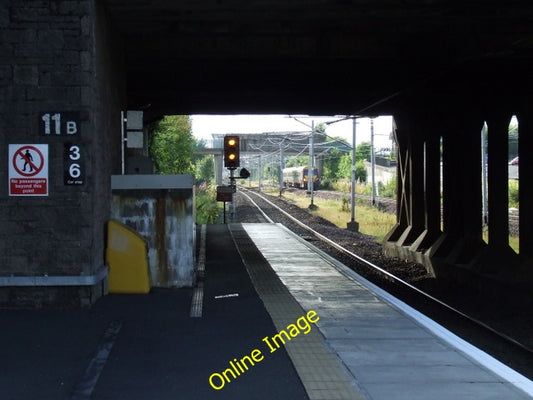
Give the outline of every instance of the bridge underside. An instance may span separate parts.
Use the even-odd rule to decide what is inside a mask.
[[[69,1],[11,0],[0,11],[0,144],[44,144],[49,146],[49,196],[21,199],[9,195],[7,162],[0,171],[0,276],[96,276],[104,262],[104,226],[110,215],[110,175],[121,173],[120,110],[143,110],[147,124],[165,114],[228,113],[339,115],[393,115],[397,126],[396,135],[399,147],[398,178],[398,223],[386,240],[387,251],[444,265],[455,265],[486,276],[497,276],[531,284],[533,272],[533,162],[531,152],[533,136],[533,3],[529,0],[498,1],[384,0],[266,0],[262,1],[208,0],[89,0]],[[519,125],[520,229],[520,255],[511,251],[508,244],[507,131],[511,115],[517,115]],[[78,112],[80,131],[78,136],[44,136],[38,131],[42,113]],[[485,121],[488,127],[488,244],[483,240],[480,132]],[[68,186],[63,179],[69,142],[82,150],[85,179],[80,186]],[[90,302],[100,294],[89,288],[84,295]],[[0,303],[9,302],[9,293],[0,289]],[[440,182],[441,142],[443,178]],[[435,267],[438,273],[452,269]]]
[[[418,0],[366,1],[274,0],[244,3],[231,1],[174,1],[134,2],[127,0],[104,0],[114,25],[123,39],[128,82],[128,101],[131,107],[151,106],[154,112],[213,113],[303,113],[316,115],[374,113],[392,113],[397,107],[388,102],[376,108],[371,105],[408,92],[427,93],[426,83],[441,77],[452,84],[465,77],[465,70],[482,87],[491,82],[516,76],[514,70],[526,71],[529,66],[533,42],[531,31],[532,7],[527,1],[501,2],[449,2]]]

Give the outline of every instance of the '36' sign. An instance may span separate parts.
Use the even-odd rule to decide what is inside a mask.
[[[64,156],[64,185],[84,185],[84,175],[83,152],[81,146],[70,143],[65,143]]]

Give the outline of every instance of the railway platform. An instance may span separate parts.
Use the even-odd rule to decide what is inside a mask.
[[[107,295],[90,308],[79,310],[0,310],[0,357],[0,398],[11,400],[26,399],[45,400],[246,399],[373,399],[527,399],[533,396],[532,382],[468,345],[380,291],[280,225],[260,223],[202,226],[198,263],[200,279],[195,289],[153,289],[149,295]]]
[[[278,329],[282,330],[301,314],[313,309],[319,318],[315,337],[296,336],[286,343],[285,347],[308,394],[311,399],[488,399],[524,399],[533,397],[533,382],[479,350],[383,291],[279,225],[271,224],[242,224],[229,227],[256,289]],[[255,247],[263,256],[257,257]]]

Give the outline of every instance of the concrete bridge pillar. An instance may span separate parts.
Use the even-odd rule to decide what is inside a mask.
[[[483,255],[470,267],[485,274],[509,274],[509,267],[516,267],[518,263],[518,257],[509,245],[508,180],[508,131],[511,118],[511,112],[506,112],[501,103],[495,108],[490,110],[487,118],[488,134],[488,218],[489,236],[488,245]]]
[[[215,154],[214,159],[215,180],[216,185],[223,185],[223,180],[222,176],[223,170],[223,156],[221,155],[216,155]]]
[[[480,264],[480,268],[486,271],[491,271],[505,268],[514,255],[509,246],[508,180],[508,132],[511,114],[501,111],[497,112],[495,111],[487,118],[488,134],[488,207],[489,215],[488,219],[489,233],[489,255],[490,259]],[[500,259],[496,262],[495,255]]]
[[[105,227],[110,215],[110,174],[120,172],[120,136],[121,128],[120,111],[126,109],[125,89],[126,85],[121,42],[109,21],[101,2],[81,0],[74,2],[13,1],[1,11],[2,54],[0,65],[0,146],[3,155],[0,167],[0,288],[0,305],[34,307],[53,305],[70,306],[89,305],[106,292],[105,243]],[[8,149],[19,144],[37,150],[47,190],[32,194],[19,193],[8,188],[8,182],[16,183],[19,177],[11,175],[17,159],[7,160]]]
[[[442,157],[443,163],[442,169],[443,169],[442,177],[443,195],[442,205],[443,211],[443,235],[437,243],[433,247],[432,252],[435,257],[446,257],[449,253],[454,243],[462,237],[461,220],[458,218],[453,218],[460,210],[462,198],[462,189],[457,178],[460,174],[460,165],[458,161],[462,155],[460,147],[461,145],[460,139],[448,130],[443,133],[443,153]]]
[[[397,202],[396,209],[397,221],[395,225],[385,238],[385,251],[394,254],[398,249],[397,242],[409,226],[410,218],[410,207],[409,203],[410,197],[410,187],[411,183],[408,178],[408,172],[407,168],[409,164],[407,160],[409,155],[408,148],[408,134],[403,132],[404,127],[396,122],[396,128],[394,131],[395,139],[397,146]]]
[[[424,142],[422,134],[424,128],[419,119],[410,115],[402,114],[394,116],[398,129],[396,133],[399,145],[398,170],[398,213],[399,217],[398,224],[387,240],[396,242],[396,246],[403,247],[410,247],[425,230],[425,208],[424,185],[425,180],[424,155]]]
[[[520,181],[519,194],[519,202],[520,206],[519,217],[519,227],[520,231],[519,242],[519,248],[520,258],[527,264],[527,268],[531,271],[533,270],[533,201],[533,151],[533,101],[529,98],[528,101],[523,101],[517,114],[517,118],[519,123],[519,177]]]
[[[440,141],[438,136],[433,135],[439,120],[437,116],[433,115],[409,113],[394,116],[398,128],[395,133],[398,147],[397,197],[398,195],[397,209],[398,223],[385,239],[385,248],[388,253],[415,259],[423,263],[422,256],[441,235],[440,223],[441,219],[440,206]]]
[[[474,113],[455,114],[449,116],[446,126],[446,131],[443,137],[443,216],[444,234],[434,246],[432,250],[433,256],[445,259],[448,263],[463,264],[469,264],[484,246],[482,235],[481,166],[481,157],[480,134],[484,120]]]
[[[412,251],[428,252],[431,256],[431,247],[442,233],[441,230],[441,211],[440,192],[441,188],[440,167],[440,137],[431,133],[426,136],[424,144],[424,204],[425,212],[424,231],[411,246]],[[427,127],[428,131],[430,127],[428,123]]]

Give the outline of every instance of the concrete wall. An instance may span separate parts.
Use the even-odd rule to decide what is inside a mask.
[[[9,1],[7,7],[0,7],[0,150],[2,154],[0,168],[0,277],[93,276],[104,266],[104,227],[109,215],[110,190],[108,185],[110,171],[118,170],[120,125],[119,115],[125,79],[122,71],[120,43],[108,26],[105,14],[93,1]],[[47,196],[23,197],[8,196],[8,144],[44,144],[48,146],[48,170],[49,190]],[[5,286],[0,288],[0,304],[44,305],[57,302],[76,305],[91,303],[101,294],[101,285],[80,288],[65,286],[49,286],[43,278],[40,288],[29,291],[21,287]],[[79,116],[79,132],[75,135],[41,135],[41,116],[43,112],[77,112]],[[64,179],[66,142],[79,147],[83,174],[83,185],[66,185]]]
[[[375,165],[375,182],[380,183],[384,185],[390,182],[396,177],[397,172],[395,167],[386,167],[379,165]],[[367,175],[367,182],[370,183],[372,175],[372,166],[370,162],[364,161],[366,171]]]
[[[118,220],[133,229],[147,240],[151,281],[151,285],[157,287],[177,287],[192,286],[195,281],[194,271],[196,263],[195,251],[196,247],[195,209],[194,198],[194,177],[190,175],[117,175],[112,178],[113,197],[111,214],[112,218]]]

